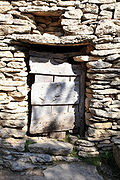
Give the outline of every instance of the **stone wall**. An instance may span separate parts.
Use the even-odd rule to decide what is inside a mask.
[[[29,49],[31,44],[48,45],[68,45],[70,46],[87,45],[86,55],[77,57],[76,56],[75,61],[84,62],[85,60],[87,69],[86,83],[85,120],[87,126],[85,138],[92,143],[87,145],[83,142],[83,146],[91,146],[95,145],[100,152],[106,151],[112,148],[112,140],[114,136],[120,135],[120,53],[120,4],[119,0],[82,0],[78,1],[42,0],[28,0],[6,1],[1,0],[0,3],[0,138],[0,149],[7,149],[11,151],[24,151],[24,147],[25,143],[28,138],[26,134],[27,130],[28,116],[28,94],[29,88],[27,84],[28,67]],[[82,152],[82,147],[80,146],[78,151]],[[86,149],[88,155],[91,148]]]

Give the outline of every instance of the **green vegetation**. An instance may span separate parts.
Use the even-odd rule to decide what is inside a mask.
[[[114,180],[120,180],[120,171],[116,164],[115,159],[114,161],[113,153],[111,152],[105,152],[105,153],[100,155],[96,157],[90,158],[82,158],[82,160],[88,163],[96,166],[99,173],[99,174],[103,176],[105,180],[111,179]]]
[[[65,142],[69,142],[69,139],[70,133],[66,133],[66,135],[63,141]]]
[[[25,143],[24,150],[25,152],[29,152],[29,146],[30,144],[34,144],[35,142],[29,139],[28,140],[27,139]]]
[[[75,157],[79,158],[79,156],[77,154],[77,150],[78,149],[74,148],[71,153],[71,157]]]
[[[76,157],[89,164],[96,166],[98,171],[100,175],[104,177],[104,180],[110,180],[108,179],[115,180],[120,180],[120,169],[118,168],[114,159],[112,151],[108,152],[108,151],[103,154],[100,155],[96,157],[85,158],[78,156],[77,151],[77,150],[78,149],[74,148],[71,154],[72,157]]]
[[[79,134],[77,135],[78,139],[82,139],[81,138]]]

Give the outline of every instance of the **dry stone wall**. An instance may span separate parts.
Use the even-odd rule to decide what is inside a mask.
[[[28,116],[28,93],[29,89],[27,85],[28,66],[27,66],[29,55],[29,48],[31,44],[48,45],[69,45],[73,46],[78,45],[87,45],[86,55],[75,57],[75,61],[86,62],[87,71],[86,80],[85,120],[87,128],[85,137],[87,142],[76,141],[80,156],[84,151],[84,156],[90,154],[90,150],[92,155],[112,149],[113,137],[120,135],[120,0],[82,0],[78,1],[44,0],[27,0],[7,1],[1,0],[0,3],[0,138],[0,147],[5,153],[4,149],[9,149],[6,153],[9,160],[9,153],[15,151],[24,151],[24,146],[27,138],[26,134],[27,130]],[[35,143],[32,152],[36,152]],[[3,158],[0,162],[1,163],[7,162]],[[36,144],[36,148],[38,148],[38,144]],[[84,146],[89,148],[83,148]]]

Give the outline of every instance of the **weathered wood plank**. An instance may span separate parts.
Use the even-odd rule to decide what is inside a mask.
[[[63,82],[53,83],[55,82],[49,83],[49,82],[47,83],[36,83],[32,85],[31,94],[31,104],[34,105],[45,105],[52,104],[50,105],[61,104],[78,104],[79,102],[79,82]]]
[[[63,105],[65,106],[52,106],[52,113],[55,113],[53,114],[58,113],[67,113],[68,111],[68,105]]]
[[[44,115],[52,113],[52,107],[50,106],[32,106],[32,110],[31,117],[32,121],[34,118],[36,120],[40,118],[38,117],[46,116]]]
[[[43,58],[37,58],[31,57],[29,62],[30,66],[31,73],[50,74],[48,75],[61,75],[72,76],[79,75],[81,72],[81,68],[79,64],[79,66],[77,65],[73,65],[63,61],[59,61],[59,59],[55,61],[56,60],[50,60],[46,58],[47,59]]]
[[[86,68],[85,63],[82,63],[82,69],[83,69],[81,73],[80,80],[80,84],[82,84],[82,86],[80,86],[80,96],[79,94],[80,99],[79,108],[80,116],[79,125],[80,123],[79,133],[81,137],[84,137],[85,135],[85,116],[84,118],[85,114],[84,115],[85,111],[85,84],[86,72]]]
[[[62,81],[60,82],[65,81],[69,82],[70,78],[71,77],[64,77],[58,76],[54,76],[54,82],[59,82]]]
[[[35,116],[32,116],[30,128],[30,132],[31,134],[42,133],[58,131],[64,131],[69,130],[74,128],[75,124],[75,122],[78,122],[79,117],[79,113],[76,115],[75,116],[73,112],[69,113],[60,113],[54,114],[52,113],[44,115],[39,114],[39,116],[35,119],[32,118]]]
[[[53,76],[49,76],[39,75],[35,75],[35,83],[49,82],[53,82]]]

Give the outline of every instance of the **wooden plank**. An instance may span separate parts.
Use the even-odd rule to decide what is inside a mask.
[[[29,65],[30,63],[30,72],[33,73],[37,73],[51,75],[59,75],[72,76],[79,75],[81,73],[81,69],[80,65],[73,65],[63,61],[62,62],[58,59],[57,61],[53,60],[52,61],[46,58],[47,59],[43,58],[32,58],[31,56],[30,60]]]
[[[56,114],[61,113],[67,113],[68,111],[68,105],[63,105],[65,106],[52,106],[52,113],[55,113],[53,114],[58,113]]]
[[[34,105],[47,105],[52,104],[50,105],[61,104],[78,104],[79,102],[79,82],[60,82],[56,83],[52,82],[53,83],[36,83],[32,85],[31,94],[31,104]]]
[[[69,82],[69,78],[71,77],[67,77],[55,76],[54,78],[54,82],[66,81]]]
[[[85,116],[84,118],[85,114],[85,84],[86,72],[86,68],[85,63],[82,63],[82,70],[80,78],[80,84],[82,84],[82,86],[80,86],[80,96],[79,94],[80,100],[79,109],[80,115],[79,126],[80,124],[79,133],[82,138],[83,137],[85,136]]]
[[[58,131],[67,131],[65,130],[73,129],[75,125],[75,122],[78,122],[79,116],[79,112],[78,115],[74,115],[74,113],[72,112],[70,113],[64,113],[52,114],[54,113],[47,114],[42,116],[40,113],[38,118],[37,116],[37,119],[33,119],[33,118],[31,119],[30,132],[32,134],[40,133],[44,133]]]
[[[39,75],[35,75],[35,83],[48,82],[53,82],[53,76],[49,76]]]
[[[54,82],[67,81],[69,82],[70,81],[74,82],[79,81],[80,77],[81,76],[73,76],[75,77],[70,76],[66,77],[67,76],[63,77],[65,76],[61,77],[63,76],[54,76]]]
[[[34,118],[35,120],[40,118],[39,117],[45,116],[46,114],[50,114],[52,111],[52,107],[50,106],[32,106],[32,112],[31,117],[32,121]]]

